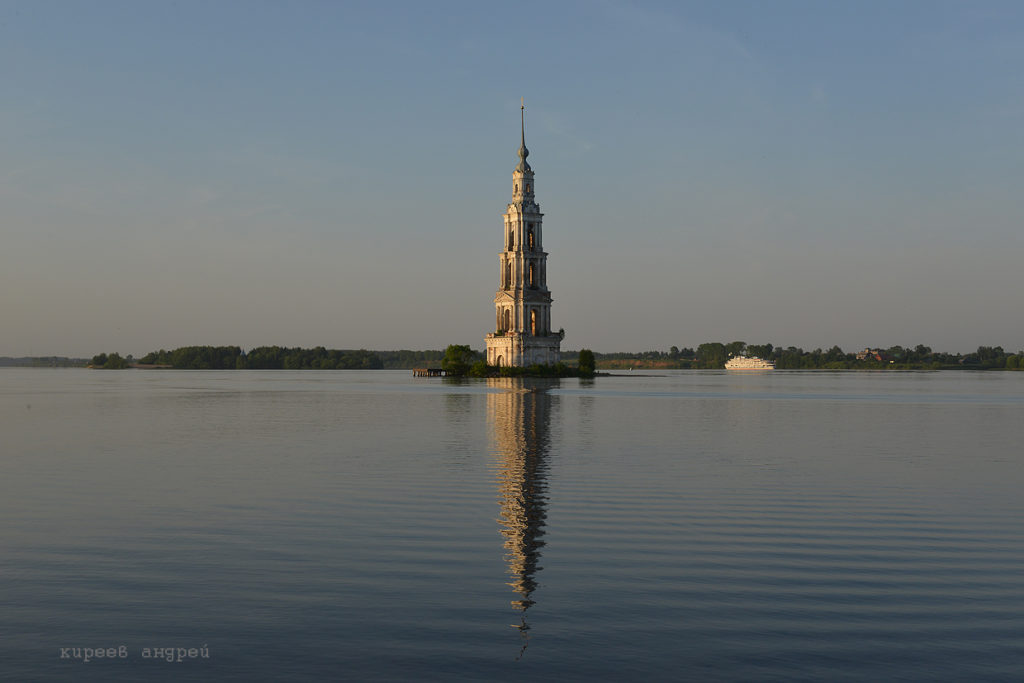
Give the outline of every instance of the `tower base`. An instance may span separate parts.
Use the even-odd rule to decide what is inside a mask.
[[[487,364],[500,367],[510,366],[517,367],[526,367],[532,365],[554,365],[560,361],[560,335],[535,336],[511,333],[502,335],[488,334],[485,339]]]

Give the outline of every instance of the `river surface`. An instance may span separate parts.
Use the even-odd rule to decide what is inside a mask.
[[[398,680],[1016,681],[1024,679],[1024,373],[671,372],[546,381],[414,379],[408,371],[93,371],[78,369],[4,369],[0,371],[0,681],[218,680],[223,681]]]

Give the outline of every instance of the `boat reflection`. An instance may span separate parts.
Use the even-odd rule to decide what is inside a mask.
[[[537,587],[536,573],[541,570],[539,563],[546,521],[548,455],[553,397],[547,392],[558,385],[558,379],[493,378],[488,380],[488,387],[501,390],[487,394],[487,412],[492,440],[492,449],[498,458],[496,473],[499,493],[501,533],[505,538],[504,547],[510,586],[517,596],[510,603],[519,613],[520,623],[512,625],[519,630],[522,639],[519,657],[524,654],[529,641],[529,627],[525,613],[534,603],[533,594]]]

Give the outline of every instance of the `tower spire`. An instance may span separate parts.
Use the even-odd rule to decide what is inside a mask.
[[[520,162],[517,166],[515,170],[521,172],[530,171],[531,169],[526,159],[529,153],[529,152],[525,144],[525,105],[524,98],[521,98],[521,146],[519,149],[518,154],[520,158]]]

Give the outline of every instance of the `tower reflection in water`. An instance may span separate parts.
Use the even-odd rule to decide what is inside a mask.
[[[488,387],[495,390],[487,394],[487,416],[493,440],[492,449],[497,457],[497,479],[499,495],[501,532],[504,537],[505,559],[510,580],[508,584],[517,596],[510,602],[519,613],[520,623],[512,625],[519,629],[522,639],[520,658],[528,645],[529,633],[526,612],[535,602],[532,596],[537,587],[536,574],[541,568],[538,563],[541,556],[546,515],[549,438],[553,397],[547,391],[558,386],[558,380],[519,378],[493,378],[488,380]]]

